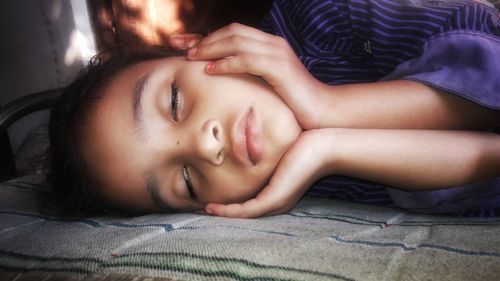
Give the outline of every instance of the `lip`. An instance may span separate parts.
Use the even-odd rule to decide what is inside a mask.
[[[261,161],[264,150],[264,142],[261,124],[258,119],[253,108],[251,108],[243,114],[236,123],[233,133],[233,150],[235,155],[242,163],[256,166]]]

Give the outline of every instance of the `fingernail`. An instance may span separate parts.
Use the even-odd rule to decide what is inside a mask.
[[[215,63],[211,62],[212,63],[208,63],[205,67],[206,71],[209,72],[213,71],[215,67]]]
[[[178,44],[183,43],[184,39],[182,36],[176,35],[170,35],[168,38],[168,39],[170,42],[174,42]]]
[[[184,43],[176,40],[170,40],[169,43],[171,47],[175,48],[180,50],[187,49],[183,44]]]
[[[210,215],[214,214],[213,213],[213,211],[209,208],[205,208],[206,213]]]
[[[191,48],[188,52],[188,56],[191,57],[195,56],[197,52],[197,48],[195,47],[193,48]]]
[[[191,39],[189,39],[187,45],[188,48],[192,48],[196,45],[198,44],[199,40],[195,38]]]

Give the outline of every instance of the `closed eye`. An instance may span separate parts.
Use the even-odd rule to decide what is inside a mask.
[[[189,171],[187,166],[183,166],[182,169],[182,173],[185,184],[188,191],[192,200],[196,200],[197,198],[197,196],[195,192],[194,193],[194,189]]]
[[[179,119],[179,113],[181,104],[180,100],[179,91],[175,83],[172,83],[171,86],[171,96],[170,94],[171,112],[172,118],[174,121],[178,121]]]

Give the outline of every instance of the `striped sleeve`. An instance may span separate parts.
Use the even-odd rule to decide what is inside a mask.
[[[451,31],[462,30],[500,36],[498,15],[498,11],[491,6],[482,4],[477,1],[401,0],[353,0],[349,1],[317,0],[307,1],[287,0],[276,0],[263,26],[263,30],[285,37],[309,71],[320,80],[329,84],[338,84],[376,81],[394,71],[399,64],[419,56],[425,43],[433,37]]]
[[[500,81],[497,77],[500,72],[500,30],[499,11],[485,1],[459,0],[315,0],[308,1],[288,0],[275,0],[270,12],[262,26],[263,30],[283,37],[287,40],[310,73],[323,82],[331,85],[338,84],[368,82],[397,79],[412,79],[447,91],[487,107],[500,109]],[[309,192],[313,195],[340,198],[358,202],[390,206],[395,204],[407,208],[420,209],[430,207],[418,205],[427,198],[438,198],[437,206],[443,202],[456,202],[454,206],[448,208],[450,213],[466,215],[470,214],[499,216],[500,196],[464,205],[462,200],[455,201],[461,190],[473,190],[465,186],[437,192],[404,194],[393,192],[389,194],[384,186],[359,180],[332,176],[317,182]],[[444,208],[430,208],[430,212],[443,212]]]

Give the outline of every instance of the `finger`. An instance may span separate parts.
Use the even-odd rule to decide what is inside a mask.
[[[205,68],[206,73],[215,75],[220,74],[226,74],[233,73],[231,74],[246,73],[261,77],[277,91],[280,89],[280,81],[285,80],[282,78],[289,74],[287,69],[288,61],[272,56],[257,55],[248,53],[222,59],[208,63]]]
[[[286,172],[287,168],[285,168],[280,164],[281,168],[274,174],[268,186],[267,186],[254,198],[243,203],[223,204],[219,204],[211,203],[206,205],[205,210],[208,214],[225,217],[242,218],[254,218],[267,215],[272,215],[285,213],[291,209],[301,197],[303,192],[300,189],[294,188],[300,180],[294,183],[294,178],[290,176],[290,174]],[[292,194],[290,197],[290,190]]]
[[[260,77],[266,81],[292,110],[299,116],[304,116],[305,120],[315,120],[315,115],[304,109],[304,93],[308,93],[311,97],[320,95],[317,89],[323,84],[311,76],[298,60],[277,56],[273,54],[267,56],[250,53],[244,53],[210,62],[205,67],[205,72],[210,75],[227,74],[247,73]]]
[[[268,42],[274,37],[274,35],[267,33],[255,28],[237,23],[232,23],[217,30],[211,33],[202,40],[201,44],[210,44],[235,35],[239,35],[254,39],[259,41]]]
[[[254,218],[258,217],[263,216],[275,210],[275,206],[274,201],[278,198],[269,194],[265,195],[260,194],[255,198],[251,199],[243,203],[236,203],[224,205],[225,204],[217,204],[211,203],[206,205],[205,210],[208,214],[225,217],[242,218]],[[264,190],[268,190],[267,186]]]
[[[280,46],[275,45],[265,42],[260,41],[247,37],[239,35],[234,35],[215,42],[210,44],[201,44],[189,50],[188,55],[188,59],[203,60],[209,60],[218,59],[245,53],[250,53],[268,56],[274,55],[279,56],[286,54],[287,50],[283,50]]]
[[[195,46],[203,39],[203,35],[201,34],[174,34],[169,36],[168,35],[167,41],[168,39],[168,44],[172,47],[178,49],[187,49],[191,48]]]
[[[259,76],[263,76],[268,73],[267,67],[273,64],[275,58],[267,56],[263,56],[250,54],[242,54],[240,55],[226,58],[208,63],[205,69],[207,73],[212,74],[239,73],[247,73]]]

